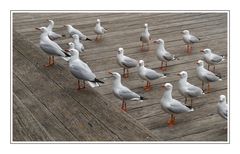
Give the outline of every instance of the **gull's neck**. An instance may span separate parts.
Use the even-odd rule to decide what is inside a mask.
[[[50,22],[47,28],[48,30],[52,30],[54,25],[52,22]]]
[[[159,44],[158,49],[159,50],[164,51],[162,52],[166,51],[164,45],[165,44]]]
[[[145,33],[149,33],[148,28],[149,27],[145,27]]]
[[[117,87],[122,86],[121,81],[121,77],[117,77],[119,78],[115,78],[113,81],[113,87]]]
[[[168,89],[164,91],[163,96],[164,99],[172,99],[172,89]]]
[[[180,79],[179,82],[185,84],[187,83],[187,77],[184,77]]]
[[[40,41],[49,41],[50,40],[48,36],[48,32],[45,32],[41,33],[40,37]]]
[[[80,60],[79,55],[79,53],[77,52],[73,54],[72,53],[70,60],[70,62],[77,60]]]

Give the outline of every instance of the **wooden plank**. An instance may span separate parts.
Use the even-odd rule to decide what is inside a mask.
[[[17,96],[13,93],[13,141],[48,141],[46,140],[50,141],[54,140],[51,136],[46,130],[34,117],[31,113],[25,106]]]
[[[27,109],[31,114],[41,125],[48,133],[51,137],[51,140],[60,141],[76,141],[77,139],[73,136],[69,130],[65,128],[65,127],[57,118],[57,117],[48,110],[34,95],[28,88],[21,82],[17,76],[13,74],[13,91],[16,96]],[[38,139],[44,141],[50,140],[48,139]],[[30,140],[32,139],[26,139],[27,140],[25,141]],[[31,134],[31,132],[28,133]],[[24,138],[24,136],[21,137]],[[32,128],[27,128],[30,129]]]

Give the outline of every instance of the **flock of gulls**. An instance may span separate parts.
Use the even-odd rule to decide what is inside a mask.
[[[48,63],[43,66],[48,67],[55,64],[54,57],[57,56],[67,61],[69,65],[69,69],[72,74],[78,81],[78,90],[85,88],[85,81],[87,81],[92,87],[104,84],[104,82],[98,79],[86,62],[82,61],[78,55],[85,51],[84,44],[83,46],[84,41],[93,41],[77,29],[70,25],[64,25],[69,35],[69,36],[58,34],[53,31],[54,24],[54,20],[48,20],[50,24],[46,27],[35,28],[41,31],[40,40],[40,47],[48,56]],[[222,80],[220,76],[215,73],[215,66],[224,60],[224,56],[215,54],[209,49],[201,50],[203,56],[202,60],[198,60],[196,63],[196,68],[197,76],[202,82],[202,87],[200,88],[188,82],[188,74],[186,71],[182,71],[177,74],[179,76],[178,89],[181,95],[185,97],[185,103],[180,102],[172,97],[173,84],[169,83],[165,83],[162,87],[164,88],[164,92],[161,98],[159,98],[162,109],[166,112],[170,114],[170,118],[167,123],[170,128],[176,123],[175,116],[176,114],[194,111],[193,106],[193,98],[200,97],[206,93],[211,93],[210,83],[220,81]],[[145,67],[143,59],[138,61],[125,55],[124,54],[124,49],[120,47],[117,52],[116,60],[119,65],[123,70],[122,76],[117,72],[113,72],[109,71],[113,78],[113,82],[112,87],[114,96],[115,96],[122,101],[121,109],[127,112],[127,106],[126,101],[130,100],[133,101],[143,101],[145,98],[134,92],[121,83],[121,77],[125,78],[129,78],[129,69],[136,67],[138,67],[138,74],[141,79],[146,81],[148,83],[143,87],[145,92],[152,90],[151,81],[161,78],[167,77],[167,73],[162,73],[167,70],[167,63],[179,59],[177,57],[166,50],[165,48],[163,39],[159,39],[152,41],[151,36],[148,30],[148,24],[144,23],[144,30],[140,35],[140,40],[142,44],[141,50],[149,50],[150,43],[154,43],[157,44],[156,56],[161,63],[160,69],[162,72],[158,72],[150,68]],[[191,34],[187,29],[182,32],[184,42],[186,46],[186,52],[190,55],[192,52],[192,48],[193,44],[199,42],[199,38]],[[226,120],[228,116],[228,107],[226,102],[226,98],[224,95],[220,95],[217,107],[218,114]],[[100,19],[97,19],[96,24],[93,30],[97,34],[95,41],[99,41],[107,31],[101,24]],[[64,50],[57,43],[53,41],[62,37],[70,37],[74,40],[68,43],[69,48]],[[208,63],[208,69],[204,68],[204,62]],[[187,101],[188,97],[191,101],[191,105],[187,105]],[[207,84],[207,90],[204,89],[204,84]],[[213,66],[213,71],[210,71],[210,66]]]

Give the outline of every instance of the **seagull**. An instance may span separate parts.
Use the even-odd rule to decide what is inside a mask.
[[[86,40],[90,41],[92,40],[88,38],[88,37],[78,30],[71,25],[67,24],[69,25],[64,25],[64,27],[67,27],[67,30],[71,37],[73,37],[74,34],[77,34],[78,35],[80,40],[85,41]]]
[[[208,64],[208,70],[210,69],[210,65],[213,65],[214,66],[213,71],[214,73],[215,71],[215,65],[220,63],[220,62],[224,61],[224,56],[222,55],[218,55],[214,53],[212,53],[212,50],[207,48],[208,49],[206,49],[199,51],[204,53],[203,57],[204,61]]]
[[[68,48],[66,51],[70,52],[71,56],[70,60],[69,61],[69,67],[70,71],[74,77],[78,79],[78,88],[76,89],[80,90],[85,88],[85,81],[89,81],[95,84],[104,83],[104,82],[96,78],[96,76],[89,67],[86,63],[79,59],[79,53],[76,49],[72,49],[68,50]],[[83,86],[81,86],[80,80],[82,80],[83,84]]]
[[[227,120],[228,118],[228,105],[226,103],[226,99],[225,95],[220,95],[220,96],[217,107],[217,111],[219,115],[223,118]]]
[[[85,49],[82,43],[80,42],[79,37],[77,34],[73,34],[75,35],[72,35],[73,39],[73,42],[75,46],[75,49],[79,51],[79,53],[85,52],[84,51]]]
[[[143,60],[139,60],[138,75],[139,73],[140,78],[147,81],[147,83],[145,87],[144,85],[144,90],[147,91],[151,90],[152,89],[150,81],[153,80],[155,80],[159,78],[165,78],[166,76],[166,74],[156,72],[156,71],[145,67],[144,65],[144,61]]]
[[[197,69],[196,67],[197,72],[197,76],[202,82],[202,90],[204,90],[204,83],[206,82],[208,83],[208,87],[207,91],[210,92],[210,82],[212,82],[221,81],[222,79],[218,76],[213,73],[214,72],[208,71],[208,70],[204,68],[204,62],[202,60],[198,60],[197,63]]]
[[[132,68],[137,66],[138,64],[137,60],[131,58],[124,55],[124,50],[123,48],[119,48],[118,50],[117,57],[117,62],[119,65],[119,66],[123,68],[123,76],[124,78],[128,78],[129,76],[129,71],[128,69]]]
[[[189,83],[187,80],[188,76],[188,73],[185,71],[181,71],[181,72],[176,75],[179,75],[180,76],[180,80],[178,82],[178,89],[181,95],[183,95],[185,98],[185,105],[187,102],[187,97],[190,97],[191,101],[191,108],[192,106],[192,102],[193,102],[192,98],[197,97],[198,97],[204,94],[202,89]]]
[[[102,37],[102,35],[106,32],[108,31],[103,27],[101,25],[100,19],[97,19],[96,26],[95,25],[94,31],[97,35],[95,40],[97,40],[95,41],[99,40],[99,35],[101,39]]]
[[[164,46],[164,40],[160,39],[156,40],[155,39],[154,43],[159,44],[159,45],[156,51],[157,57],[161,62],[161,67],[159,68],[163,71],[166,71],[167,65],[167,62],[170,61],[177,59],[175,57],[175,55],[173,55],[166,50]],[[163,67],[163,62],[165,62],[166,63],[165,67]]]
[[[54,21],[52,20],[47,20],[49,23],[48,27],[47,25],[48,35],[51,40],[55,40],[60,38],[65,36],[63,35],[58,34],[54,32],[53,33]]]
[[[122,100],[122,102],[121,109],[126,112],[127,111],[126,100],[137,101],[141,101],[145,99],[145,98],[132,91],[128,88],[122,85],[121,82],[121,75],[119,73],[115,72],[109,72],[109,74],[110,74],[114,77],[113,82],[113,93],[118,99]]]
[[[172,98],[172,91],[173,87],[172,84],[168,83],[166,83],[162,86],[165,87],[165,90],[160,101],[162,109],[167,113],[171,114],[171,116],[169,120],[168,121],[168,127],[171,127],[176,124],[174,123],[176,122],[174,114],[184,113],[186,112],[190,112],[194,111],[194,109],[190,107],[184,105],[179,101],[177,100]]]
[[[192,51],[192,46],[191,45],[200,41],[200,38],[199,38],[195,36],[190,34],[189,30],[183,30],[182,32],[183,36],[183,40],[186,45],[187,51],[189,55]]]
[[[48,62],[49,63],[43,66],[48,67],[54,65],[54,56],[59,56],[66,60],[71,56],[63,50],[57,43],[51,40],[50,39],[48,35],[48,31],[46,27],[39,27],[41,28],[36,28],[36,29],[41,31],[40,40],[40,47],[43,51],[49,55]]]
[[[149,43],[151,39],[150,33],[149,33],[148,29],[148,25],[146,22],[144,25],[145,29],[144,32],[141,33],[140,40],[142,43],[141,49],[143,52],[144,48],[144,43],[147,43],[148,49],[149,51]]]

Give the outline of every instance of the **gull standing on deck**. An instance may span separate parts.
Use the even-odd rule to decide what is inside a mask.
[[[208,65],[208,70],[210,69],[210,65],[213,65],[214,66],[213,68],[213,72],[215,72],[215,66],[217,64],[222,63],[220,62],[224,61],[224,56],[222,55],[218,55],[214,53],[212,53],[212,50],[207,48],[208,49],[206,49],[199,51],[204,53],[203,58],[203,59]]]
[[[119,48],[118,50],[117,57],[117,62],[119,65],[119,66],[123,68],[123,76],[124,78],[128,78],[129,76],[129,71],[128,69],[132,68],[137,66],[138,64],[137,60],[131,58],[124,55],[124,50],[123,48]]]
[[[186,45],[187,53],[190,54],[191,54],[192,50],[192,44],[197,43],[200,41],[200,38],[199,38],[195,36],[190,34],[189,30],[183,30],[182,32],[183,36],[183,40]]]
[[[159,44],[157,50],[156,49],[157,58],[161,61],[161,65],[160,69],[163,71],[166,71],[167,67],[167,62],[170,61],[177,59],[175,57],[175,55],[173,55],[166,50],[164,46],[164,41],[161,39],[157,39],[159,40],[155,40],[154,43]],[[164,68],[163,65],[164,61],[166,65],[165,66]]]
[[[79,53],[83,53],[85,49],[82,43],[80,42],[79,37],[77,34],[73,34],[75,35],[72,35],[73,39],[73,42],[75,46],[75,49],[79,51]]]
[[[185,105],[187,102],[187,97],[190,97],[191,101],[191,108],[192,106],[193,101],[192,99],[196,97],[198,97],[204,94],[202,89],[198,87],[191,84],[187,81],[188,77],[188,73],[185,71],[181,71],[181,72],[177,74],[180,76],[180,80],[178,82],[178,89],[181,95],[183,95],[185,98]]]
[[[190,112],[194,111],[194,109],[190,107],[184,105],[180,102],[177,100],[172,98],[172,91],[173,87],[172,84],[168,83],[164,83],[166,84],[162,87],[165,87],[165,90],[160,101],[162,109],[166,112],[172,115],[168,121],[168,126],[171,127],[174,125],[175,125],[176,120],[174,115],[177,114],[181,113]]]
[[[85,87],[85,81],[88,81],[94,84],[98,85],[99,83],[103,83],[101,84],[105,83],[96,78],[96,76],[89,67],[86,63],[79,59],[79,52],[75,49],[71,49],[66,51],[70,52],[71,56],[71,57],[69,61],[69,67],[70,71],[74,77],[78,79],[78,90],[86,88]],[[82,80],[83,82],[83,86],[81,86],[81,84],[79,80]]]
[[[108,31],[103,27],[101,25],[100,19],[97,19],[96,26],[94,27],[94,31],[97,35],[95,40],[97,41],[102,38],[102,35],[106,32]],[[99,37],[100,35],[100,39]]]
[[[146,23],[145,22],[144,27],[145,27],[144,32],[141,33],[140,40],[142,43],[141,49],[143,52],[144,48],[144,43],[146,43],[149,51],[149,48],[150,50],[149,43],[151,39],[150,32],[149,34],[148,28],[148,24]]]
[[[146,80],[144,81],[148,81],[147,82],[146,86],[144,86],[144,90],[147,91],[151,90],[152,89],[151,82],[149,81],[155,80],[159,78],[165,78],[166,76],[165,74],[156,72],[156,71],[145,67],[144,65],[144,61],[142,60],[139,61],[138,73],[141,79]]]
[[[204,68],[204,62],[202,60],[198,60],[197,63],[197,69],[196,67],[197,72],[197,76],[202,82],[202,90],[204,90],[204,84],[205,82],[209,84],[208,85],[207,91],[209,94],[210,90],[210,82],[212,82],[221,81],[222,79],[218,76],[213,73],[214,72],[208,71],[208,70]]]
[[[39,27],[41,28],[36,28],[36,29],[41,31],[40,40],[40,47],[43,51],[49,55],[48,62],[49,63],[43,66],[48,67],[54,65],[54,56],[58,56],[63,58],[65,60],[69,60],[70,55],[63,50],[57,43],[51,40],[50,39],[48,35],[48,31],[46,27]]]
[[[54,21],[52,20],[47,20],[49,23],[48,27],[47,25],[48,35],[51,40],[55,40],[60,38],[65,36],[63,35],[58,34],[54,32],[53,33]]]
[[[122,85],[121,80],[121,75],[119,73],[115,72],[108,72],[114,77],[113,82],[113,93],[118,99],[122,100],[122,102],[121,109],[126,112],[127,111],[126,100],[137,101],[141,101],[145,99],[145,98],[132,91],[128,88]]]
[[[67,30],[70,36],[73,37],[74,34],[77,34],[78,35],[80,40],[83,41],[87,40],[90,41],[92,40],[90,39],[85,35],[77,29],[73,27],[74,26],[67,24],[69,25],[64,25],[64,27],[67,27]]]
[[[219,115],[223,118],[227,120],[228,116],[228,105],[226,103],[226,99],[225,95],[220,95],[217,107],[217,111]]]

